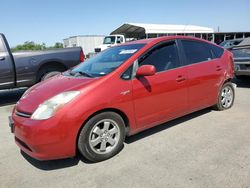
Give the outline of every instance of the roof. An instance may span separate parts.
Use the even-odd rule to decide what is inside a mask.
[[[126,34],[127,37],[134,36],[138,35],[139,37],[146,34],[157,34],[176,33],[214,33],[214,30],[211,28],[197,26],[191,25],[176,25],[156,24],[152,24],[134,23],[126,23],[121,26],[110,33],[113,34]]]
[[[209,41],[202,39],[194,37],[186,36],[165,36],[161,37],[154,38],[144,39],[138,40],[127,42],[119,45],[139,44],[143,44],[156,43],[163,41],[171,40],[180,39],[187,39],[199,41],[210,43]]]

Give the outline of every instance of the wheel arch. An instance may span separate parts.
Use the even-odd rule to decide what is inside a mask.
[[[56,67],[60,69],[61,71],[65,71],[69,68],[67,67],[59,60],[50,60],[45,62],[44,62],[40,64],[39,68],[37,70],[37,81],[38,83],[40,81],[40,77],[43,75],[40,75],[41,71],[47,67]]]
[[[77,133],[76,139],[75,142],[75,152],[77,153],[78,151],[77,144],[79,137],[80,133],[84,126],[87,122],[88,121],[93,117],[98,114],[105,112],[114,112],[121,116],[125,124],[125,134],[128,135],[130,130],[130,125],[129,120],[127,116],[124,112],[119,109],[115,108],[104,108],[106,109],[102,109],[95,112],[88,117],[82,124]]]

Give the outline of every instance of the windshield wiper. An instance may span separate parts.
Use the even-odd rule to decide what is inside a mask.
[[[75,74],[76,73],[72,72],[72,70],[70,70],[68,71],[69,75],[74,76]]]
[[[76,74],[74,75],[79,74],[83,76],[90,77],[94,77],[90,74],[82,71],[78,71],[74,73]]]

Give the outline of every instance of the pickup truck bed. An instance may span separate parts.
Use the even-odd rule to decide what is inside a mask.
[[[59,49],[52,50],[36,51],[29,51],[17,52],[12,54],[6,39],[4,35],[0,33],[0,89],[9,89],[17,87],[29,87],[42,80],[59,73],[65,71],[70,68],[84,61],[84,55],[82,49],[79,47]]]

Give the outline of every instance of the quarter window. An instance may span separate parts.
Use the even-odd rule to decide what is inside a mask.
[[[214,58],[220,58],[224,52],[224,49],[214,45],[210,44],[208,44],[214,56]]]
[[[132,75],[133,67],[133,63],[121,76],[122,79],[126,80],[130,80]]]
[[[208,47],[207,48],[207,44],[202,42],[196,41],[182,40],[182,43],[186,57],[187,61],[187,64],[192,64],[201,62],[210,60],[212,59],[212,55]]]
[[[151,50],[147,53],[142,56],[139,60],[139,66],[146,65],[154,65],[157,71],[158,72],[159,72],[179,67],[179,61],[176,43],[174,42],[170,42],[157,46]]]

